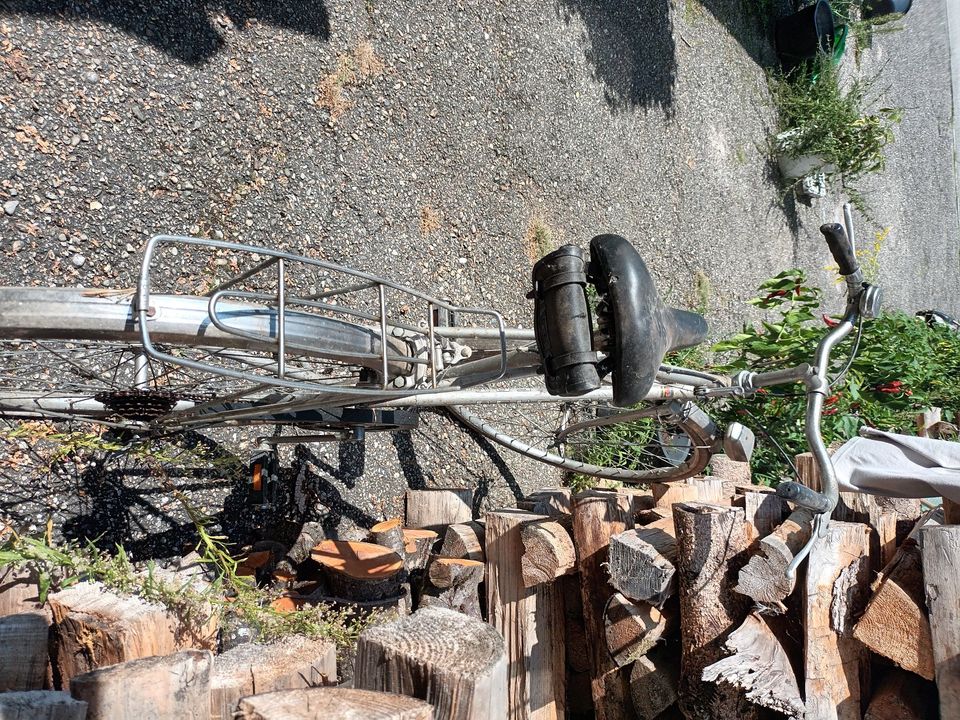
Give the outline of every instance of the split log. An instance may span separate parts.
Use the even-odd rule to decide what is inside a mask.
[[[536,491],[529,495],[528,499],[534,501],[532,512],[554,518],[571,517],[573,504],[572,492],[571,488],[549,488]]]
[[[660,648],[636,660],[631,669],[629,682],[631,695],[636,714],[639,720],[654,720],[678,701],[678,690],[680,663],[678,647],[674,644]]]
[[[402,532],[405,552],[404,565],[408,571],[424,570],[429,560],[438,537],[437,531],[425,529],[404,528]]]
[[[797,553],[806,543],[810,535],[813,516],[810,511],[801,508],[796,510],[773,532],[760,540],[758,549],[739,573],[736,589],[737,592],[765,605],[775,605],[781,603],[794,591],[795,579],[786,577],[785,572]]]
[[[322,640],[314,640],[301,636],[293,636],[276,643],[268,644],[245,643],[215,657],[210,679],[210,720],[233,720],[240,699],[246,696],[285,689],[292,689],[335,684],[337,680],[336,661],[336,649],[332,643]]]
[[[450,525],[446,530],[440,553],[443,556],[481,561],[485,561],[484,542],[484,527],[482,523],[473,520],[473,522]]]
[[[617,666],[623,667],[651,651],[663,637],[676,627],[678,619],[676,606],[671,604],[662,612],[651,604],[644,602],[633,603],[620,593],[615,593],[610,599],[605,610],[605,637],[608,650]]]
[[[870,572],[869,557],[870,528],[864,524],[830,521],[826,535],[814,544],[808,559],[804,600],[805,641],[804,645],[805,689],[808,720],[860,720],[862,703],[866,700],[869,687],[869,651],[852,635],[853,619],[866,603]]]
[[[433,593],[426,589],[420,600],[420,607],[441,607],[457,611],[474,618],[481,619],[479,599],[479,584],[483,581],[485,573],[485,564],[477,561],[453,558],[435,558],[428,568],[428,576],[432,586],[443,592]]]
[[[41,613],[23,613],[0,617],[0,692],[39,690],[44,688],[48,661],[48,620]]]
[[[569,533],[560,523],[552,521],[526,524],[521,531],[521,540],[524,548],[521,560],[522,577],[525,587],[532,587],[539,584],[549,582],[560,576],[574,572],[576,568],[576,551]]]
[[[752,532],[753,539],[760,539],[770,534],[783,520],[785,505],[782,499],[777,496],[774,489],[766,486],[744,485],[738,485],[735,489],[738,494],[742,496],[742,505],[745,511],[745,518]]]
[[[85,720],[87,713],[87,703],[71,698],[68,692],[35,690],[37,691],[8,692],[0,693],[0,717],[4,720]]]
[[[724,648],[730,655],[703,669],[703,680],[715,683],[725,682],[744,691],[746,699],[754,704],[783,714],[790,718],[803,719],[805,708],[795,674],[786,651],[764,618],[751,613],[741,626],[731,633],[724,643]]]
[[[741,691],[728,685],[715,686],[702,681],[702,671],[725,655],[721,646],[726,635],[743,621],[748,609],[748,599],[733,590],[734,580],[745,561],[747,542],[743,509],[698,503],[682,503],[674,506],[677,549],[676,562],[681,622],[681,653],[680,708],[688,718],[751,717]]]
[[[873,585],[873,594],[862,616],[854,627],[854,637],[875,653],[892,661],[900,667],[932,681],[935,672],[930,624],[925,599],[921,543],[922,539],[921,528],[939,525],[944,518],[941,508],[929,512],[917,522],[915,527]]]
[[[402,522],[400,518],[391,518],[383,521],[372,526],[370,530],[372,542],[389,549],[401,557],[405,557],[406,554]]]
[[[121,596],[107,590],[99,583],[83,582],[51,595],[49,599],[53,620],[50,630],[50,654],[54,687],[64,689],[72,678],[100,667],[140,658],[170,654],[181,648],[190,646],[194,639],[189,627],[161,606],[145,602],[138,598]]]
[[[357,646],[354,680],[355,686],[361,689],[390,691],[419,698],[431,704],[438,719],[461,720],[501,720],[507,716],[507,662],[503,639],[490,625],[443,608],[422,608],[411,616],[368,628],[361,633]]]
[[[631,600],[648,601],[660,608],[676,591],[675,569],[676,545],[673,517],[651,523],[643,527],[629,530],[610,537],[609,558],[610,584]]]
[[[428,703],[401,695],[340,687],[317,687],[313,688],[277,691],[241,699],[236,720],[434,720],[433,710]]]
[[[400,556],[385,547],[371,543],[325,540],[313,549],[311,557],[324,568],[331,592],[338,597],[363,601],[384,599],[398,596],[403,575],[403,561]]]
[[[450,488],[446,489],[406,490],[406,527],[418,529],[424,528],[436,530],[448,525],[470,521],[472,517],[473,489],[466,489]]]
[[[939,695],[941,718],[960,718],[960,588],[957,581],[957,568],[960,563],[960,525],[946,525],[925,528],[922,532],[922,556],[927,604],[929,608],[936,679]]]
[[[752,485],[752,474],[749,462],[741,462],[732,460],[723,454],[717,454],[712,456],[710,461],[711,477],[721,480],[728,495],[732,496],[737,485]]]
[[[604,631],[604,610],[611,592],[605,565],[607,561],[610,537],[629,529],[633,522],[632,501],[628,495],[605,491],[592,490],[577,494],[574,504],[574,538],[578,553],[585,634],[591,662],[591,689],[597,720],[617,720],[630,718],[630,697],[625,680],[607,650]]]
[[[931,683],[920,680],[912,674],[898,668],[889,668],[874,694],[864,716],[864,720],[925,720],[931,717],[932,698],[936,697],[936,689]]]
[[[138,659],[103,668],[71,678],[70,683],[71,696],[88,704],[87,720],[108,720],[142,717],[148,710],[149,716],[160,720],[204,720],[210,716],[210,679],[213,657],[208,650],[185,650],[171,655]]]
[[[699,500],[700,493],[693,479],[688,479],[669,483],[652,483],[651,488],[656,507],[671,508],[673,504],[681,502],[695,502]]]
[[[552,583],[529,588],[524,586],[521,568],[523,548],[521,536],[523,526],[530,522],[543,521],[545,517],[511,509],[487,512],[485,532],[487,574],[486,581],[488,621],[504,637],[508,670],[507,713],[509,718],[546,720],[564,717],[564,701],[565,666],[561,600]]]

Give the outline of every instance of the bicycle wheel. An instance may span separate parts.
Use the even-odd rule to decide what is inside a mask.
[[[694,476],[708,464],[717,435],[716,427],[706,414],[690,402],[676,401],[666,404],[655,404],[635,410],[618,409],[607,402],[557,398],[550,405],[510,404],[454,406],[450,411],[469,427],[489,439],[533,459],[573,472],[632,483],[672,481]]]
[[[290,423],[321,427],[329,419],[332,425],[343,425],[342,419],[325,418],[320,410],[307,415],[285,410],[256,417],[257,407],[267,408],[293,397],[290,393],[255,382],[257,375],[272,372],[276,320],[267,308],[236,303],[224,306],[224,312],[237,326],[263,338],[259,341],[220,330],[210,324],[206,297],[151,295],[151,337],[164,351],[182,359],[215,362],[220,366],[241,369],[255,377],[252,382],[150,360],[143,353],[132,294],[55,288],[0,288],[0,417],[21,419],[86,420],[114,426],[141,429],[145,427],[177,428],[183,413],[193,412],[190,428],[224,424],[223,410],[250,410],[231,423]],[[382,366],[379,335],[369,328],[308,313],[289,313],[286,320],[287,372],[336,389],[356,387]],[[397,426],[397,419],[370,416],[370,428]],[[207,418],[195,409],[199,403],[220,412]]]

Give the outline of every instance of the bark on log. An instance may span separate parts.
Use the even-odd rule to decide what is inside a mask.
[[[922,555],[927,604],[929,608],[936,679],[939,694],[940,712],[941,718],[960,718],[960,588],[957,581],[957,569],[960,564],[960,525],[946,525],[925,528],[922,532]]]
[[[87,703],[71,698],[68,692],[35,690],[37,691],[8,692],[0,693],[0,719],[5,720],[85,720],[87,712]]]
[[[737,485],[751,485],[753,480],[749,462],[740,462],[732,460],[723,454],[712,455],[710,462],[711,477],[720,479],[731,497]]]
[[[609,558],[610,584],[630,599],[649,602],[660,607],[676,592],[675,568],[676,544],[673,518],[669,517],[642,527],[625,531],[610,537]]]
[[[495,629],[485,623],[442,608],[422,608],[412,615],[392,622],[371,627],[361,633],[357,648],[354,682],[357,688],[394,692],[419,698],[431,704],[438,720],[503,720],[507,715],[507,663],[503,640]]]
[[[891,667],[887,671],[872,698],[864,716],[864,720],[925,720],[931,717],[933,704],[932,700],[936,695],[936,687],[901,669]]]
[[[363,601],[378,600],[399,596],[402,578],[403,560],[397,554],[382,546],[364,542],[325,540],[313,549],[311,557],[324,568],[331,592],[338,597]]]
[[[605,610],[605,637],[608,650],[617,666],[623,667],[651,651],[663,637],[674,629],[678,622],[678,608],[673,604],[668,605],[662,612],[648,602],[632,602],[620,593],[615,593],[610,599]]]
[[[208,650],[185,650],[171,655],[138,659],[102,668],[74,677],[70,682],[71,696],[88,704],[87,720],[111,720],[142,717],[149,708],[150,717],[160,720],[207,720],[210,710],[210,679],[213,657]]]
[[[574,538],[579,556],[581,589],[585,631],[592,671],[591,689],[597,720],[619,720],[630,718],[630,698],[626,681],[607,651],[604,632],[604,610],[611,591],[604,565],[607,561],[610,537],[631,528],[633,520],[632,502],[629,496],[613,492],[593,490],[576,495],[574,506]]]
[[[902,668],[932,681],[935,672],[930,624],[925,598],[921,544],[922,537],[921,528],[941,524],[944,515],[940,508],[929,512],[917,522],[915,527],[873,585],[873,592],[866,609],[854,629],[854,636],[876,654],[889,659]]]
[[[722,643],[725,636],[742,622],[747,613],[748,599],[733,590],[734,579],[745,561],[747,542],[743,509],[692,502],[674,505],[677,550],[676,563],[681,620],[681,657],[680,708],[688,718],[752,717],[752,710],[740,691],[728,685],[716,686],[702,681],[703,669],[723,657]]]
[[[703,680],[716,683],[725,682],[744,691],[747,700],[758,706],[769,709],[798,720],[803,719],[805,707],[794,671],[786,651],[764,618],[755,614],[750,614],[741,626],[731,633],[724,643],[724,648],[730,655],[703,669]]]
[[[428,703],[401,695],[340,687],[318,687],[305,689],[283,690],[249,697],[240,701],[237,720],[434,720],[433,709]]]
[[[528,588],[523,585],[521,568],[522,544],[521,535],[523,524],[545,520],[542,516],[515,510],[506,509],[487,513],[485,533],[487,570],[486,583],[488,620],[504,637],[508,667],[507,712],[511,720],[531,718],[546,720],[563,717],[565,697],[565,665],[562,629],[562,602],[552,584]]]
[[[475,560],[485,562],[484,539],[484,527],[482,523],[473,520],[473,522],[450,525],[446,530],[440,552],[441,556]]]
[[[403,536],[405,553],[404,564],[408,571],[415,571],[425,569],[432,553],[433,548],[438,538],[437,532],[427,529],[403,528]]]
[[[638,658],[631,668],[629,683],[631,696],[636,715],[639,720],[654,720],[676,703],[678,696],[678,689],[680,665],[678,647],[674,644],[659,648],[648,655]]]
[[[383,521],[372,526],[370,530],[372,543],[388,548],[402,558],[405,557],[405,545],[403,533],[403,526],[400,518],[391,518]]]
[[[737,592],[765,605],[776,605],[788,597],[794,590],[796,580],[785,577],[785,571],[797,553],[805,544],[809,538],[813,516],[807,509],[796,509],[774,532],[760,540],[758,549],[739,573],[736,589]]]
[[[813,545],[808,561],[804,600],[805,634],[804,663],[806,679],[807,720],[860,720],[862,703],[866,698],[869,687],[869,652],[852,634],[853,619],[865,605],[870,574],[869,555],[870,528],[862,524],[831,521],[826,535]]]
[[[326,534],[321,523],[317,522],[307,522],[302,526],[301,530],[293,544],[287,552],[285,557],[288,562],[293,565],[298,565],[306,561],[310,556],[312,549],[326,538]]]
[[[406,524],[408,528],[438,530],[448,525],[470,521],[472,517],[473,489],[466,489],[450,488],[446,489],[406,490]]]
[[[766,486],[738,485],[735,489],[738,494],[742,496],[746,522],[751,526],[753,539],[759,539],[768,535],[782,523],[785,508],[785,504],[776,494],[774,489]]]
[[[122,597],[105,589],[98,583],[84,582],[51,595],[49,599],[53,617],[50,633],[50,651],[54,688],[65,688],[73,677],[101,667],[139,658],[169,654],[191,645],[193,638],[187,627],[161,606],[147,603],[137,598]]]
[[[479,601],[479,584],[483,581],[485,573],[485,564],[478,561],[450,558],[435,558],[428,567],[428,575],[431,585],[440,592],[425,589],[420,601],[420,607],[441,607],[456,611],[477,619],[481,619],[481,611]]]
[[[292,636],[282,641],[266,645],[249,643],[238,646],[215,657],[210,680],[210,720],[233,720],[241,698],[272,691],[335,684],[337,680],[336,661],[336,648],[329,641],[308,639],[302,636]]]
[[[524,550],[521,560],[522,577],[525,587],[532,587],[539,584],[550,582],[556,578],[575,571],[576,565],[576,551],[569,533],[560,523],[553,521],[545,521],[537,523],[529,523],[522,528],[521,535]]]
[[[44,615],[36,612],[0,617],[0,692],[39,690],[44,688],[48,663],[48,635],[49,623]]]

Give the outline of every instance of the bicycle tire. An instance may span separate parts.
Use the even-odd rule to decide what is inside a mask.
[[[135,391],[135,363],[144,363],[133,292],[117,293],[70,288],[0,288],[0,417],[15,419],[84,420],[122,427],[141,428],[150,423],[141,418],[116,418],[119,403],[127,401],[139,412],[171,410],[170,401],[210,399],[241,391],[236,383],[217,375],[207,376],[164,364],[145,373],[152,385],[150,398]],[[157,343],[181,353],[218,354],[218,359],[249,363],[244,351],[270,352],[275,346],[270,334],[276,328],[265,308],[235,303],[224,309],[264,332],[262,343],[221,331],[209,324],[208,297],[151,295],[151,337]],[[380,364],[379,334],[363,326],[309,314],[289,314],[286,327],[288,349],[315,375],[329,368],[344,375],[329,375],[330,385],[347,382],[345,378]],[[296,413],[265,414],[258,422],[298,424]],[[367,429],[395,429],[397,422],[371,422]],[[304,425],[322,427],[315,414]],[[276,396],[276,389],[264,388],[261,397]],[[192,427],[205,427],[225,422],[200,422]],[[113,409],[96,395],[115,401]],[[259,398],[249,394],[245,403]]]
[[[569,438],[559,426],[544,429],[536,420],[528,423],[535,428],[529,437],[518,437],[515,431],[508,432],[497,426],[503,424],[503,405],[498,405],[500,417],[497,422],[482,417],[464,406],[451,406],[450,412],[471,429],[490,440],[532,459],[572,472],[634,484],[652,482],[676,481],[696,475],[709,463],[716,440],[716,428],[706,415],[690,402],[669,406],[650,404],[646,409],[652,414],[664,414],[658,421],[657,430],[671,439],[664,443],[662,434],[648,452],[646,448],[636,447],[624,452],[623,444],[617,438],[625,428],[628,433],[634,429],[626,425],[627,420],[642,411],[621,409],[605,404],[594,404],[593,423],[588,419],[578,425],[580,432],[598,431],[579,442],[615,442],[612,464],[580,459],[577,452],[568,452]],[[672,442],[675,449],[686,445],[687,453],[681,460],[670,460],[665,449]],[[553,408],[560,408],[564,414],[580,402],[575,399],[558,398],[553,404]],[[622,416],[624,421],[609,419]],[[534,435],[539,442],[529,441]]]

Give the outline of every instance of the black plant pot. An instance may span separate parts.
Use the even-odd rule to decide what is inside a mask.
[[[861,16],[865,19],[892,14],[904,14],[909,11],[913,0],[863,0],[861,8]]]
[[[778,20],[775,27],[775,48],[781,64],[789,70],[804,61],[815,57],[818,51],[829,54],[833,53],[835,26],[833,12],[827,0],[817,0],[817,2]]]

